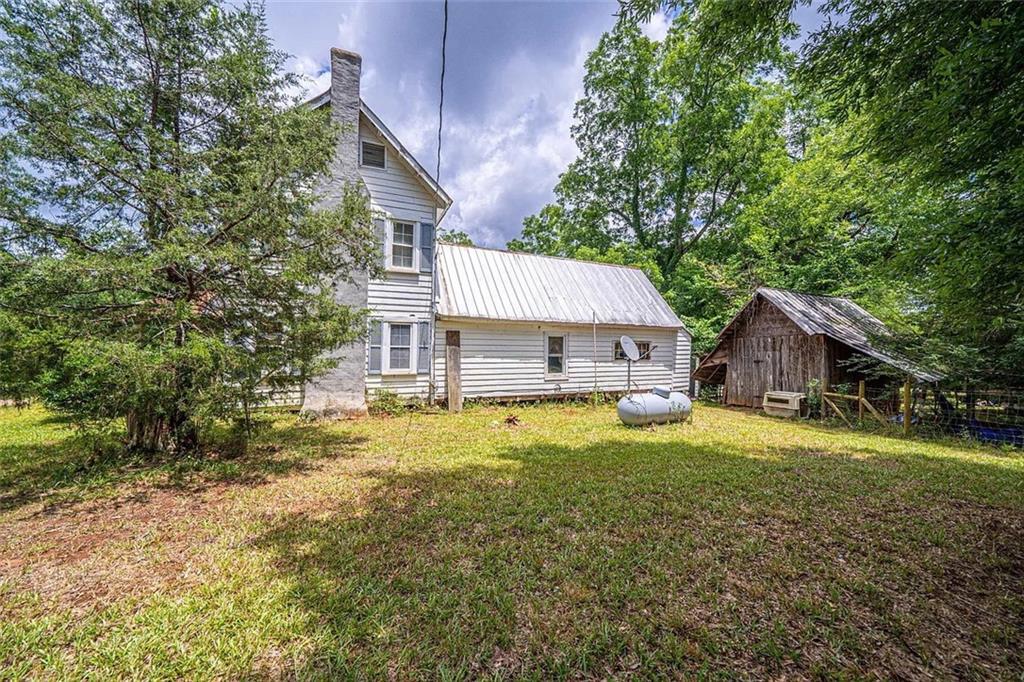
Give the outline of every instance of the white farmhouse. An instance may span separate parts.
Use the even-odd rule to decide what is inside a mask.
[[[342,127],[332,173],[324,193],[326,203],[338,200],[345,183],[360,182],[369,195],[385,273],[381,280],[357,275],[335,285],[337,300],[369,310],[370,324],[365,340],[337,351],[340,361],[335,371],[305,387],[302,410],[323,414],[358,414],[366,412],[366,397],[383,390],[426,400],[445,400],[450,391],[467,398],[535,398],[627,390],[627,364],[617,343],[621,335],[630,334],[644,355],[632,368],[632,388],[645,389],[658,384],[685,390],[689,383],[690,335],[642,271],[635,268],[471,247],[435,244],[436,229],[453,201],[360,98],[361,57],[336,48],[331,51],[332,87],[310,103],[315,107],[327,107]],[[458,357],[457,368],[446,360]]]

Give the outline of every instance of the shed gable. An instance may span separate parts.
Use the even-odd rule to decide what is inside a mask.
[[[787,314],[767,299],[757,296],[751,303],[742,310],[735,320],[731,333],[733,337],[743,337],[754,338],[784,336],[802,336],[807,335]]]

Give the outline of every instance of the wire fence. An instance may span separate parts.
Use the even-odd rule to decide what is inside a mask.
[[[807,387],[803,416],[812,419],[824,419],[855,428],[937,437],[958,437],[990,444],[1024,447],[1024,390],[982,388],[928,384],[909,385],[894,381],[890,383],[868,385],[863,383],[837,384],[824,391],[814,385]],[[720,403],[724,401],[723,385],[700,385],[698,397],[702,401]]]

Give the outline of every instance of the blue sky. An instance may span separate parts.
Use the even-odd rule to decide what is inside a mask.
[[[519,233],[523,219],[550,201],[557,178],[577,153],[570,136],[573,105],[582,93],[583,62],[603,32],[611,28],[618,5],[615,1],[561,2],[464,2],[450,0],[441,181],[455,201],[443,227],[466,230],[478,245],[500,246]],[[326,90],[329,48],[334,46],[356,51],[363,56],[362,96],[428,170],[435,170],[442,7],[441,2],[266,1],[269,29],[278,47],[293,56],[287,67],[308,77],[310,95]],[[660,14],[645,28],[652,37],[661,38],[668,24]],[[819,23],[812,9],[803,7],[798,18],[805,26]]]

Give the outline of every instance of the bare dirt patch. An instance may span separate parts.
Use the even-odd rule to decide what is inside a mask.
[[[216,540],[208,521],[222,506],[226,486],[216,486],[198,494],[150,487],[137,489],[116,498],[71,505],[48,511],[40,506],[24,509],[0,526],[0,576],[18,591],[30,591],[39,595],[46,606],[70,608],[77,611],[101,607],[120,599],[140,596],[166,589],[178,589],[200,581],[207,567],[202,558],[201,547]]]

